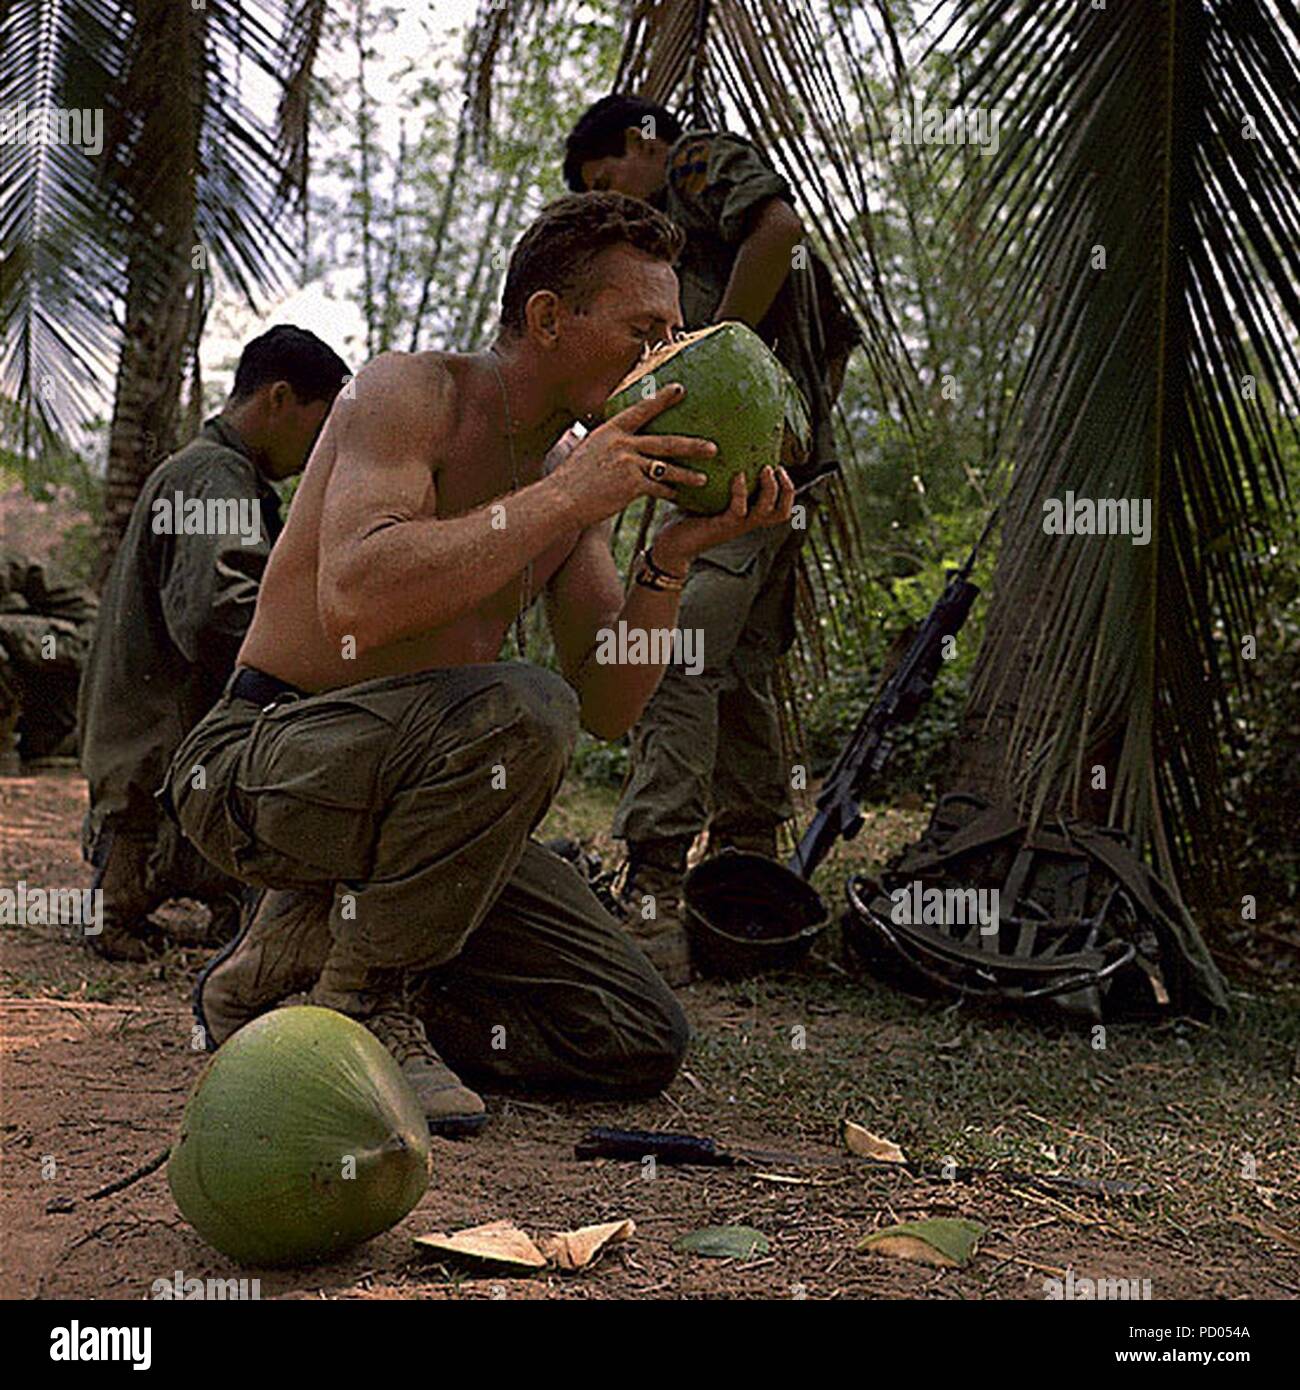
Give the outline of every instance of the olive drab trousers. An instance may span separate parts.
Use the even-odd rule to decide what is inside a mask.
[[[793,814],[789,768],[782,763],[779,719],[774,684],[779,659],[794,640],[794,590],[799,552],[807,529],[783,526],[752,532],[700,554],[687,577],[677,626],[702,633],[703,669],[695,674],[682,665],[669,665],[633,732],[630,775],[615,815],[613,834],[634,843],[692,838],[707,825],[717,834],[772,831]]]
[[[334,946],[360,967],[401,970],[433,1045],[456,1070],[474,1079],[629,1094],[655,1092],[670,1081],[683,1057],[690,1031],[674,995],[573,867],[531,839],[564,776],[578,727],[576,694],[562,678],[528,663],[503,661],[383,679],[261,706],[226,693],[179,747],[166,787],[184,833],[219,869],[258,887],[311,889],[330,894]]]

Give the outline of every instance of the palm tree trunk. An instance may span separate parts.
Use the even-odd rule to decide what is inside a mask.
[[[151,471],[177,446],[182,370],[191,311],[187,299],[189,276],[186,262],[161,275],[158,256],[152,248],[131,260],[124,341],[118,369],[106,474],[105,511],[102,526],[99,584],[105,579],[141,487]]]
[[[194,267],[196,248],[196,182],[204,95],[203,64],[207,11],[167,0],[142,0],[138,20],[139,41],[127,86],[131,106],[138,110],[143,124],[122,182],[130,196],[135,221],[130,231],[123,342],[116,378],[113,419],[110,432],[97,584],[104,583],[144,478],[176,447],[180,415],[180,393],[187,346],[197,322],[190,296],[200,290]]]

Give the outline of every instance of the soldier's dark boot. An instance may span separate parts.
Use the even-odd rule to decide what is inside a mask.
[[[675,988],[689,983],[692,976],[688,938],[683,921],[682,889],[691,837],[675,837],[652,841],[628,842],[627,870],[619,896],[624,926],[666,982]]]
[[[462,1137],[478,1131],[488,1118],[482,1098],[464,1084],[431,1047],[422,1021],[408,1008],[400,971],[364,969],[342,964],[336,955],[328,960],[306,1002],[341,1012],[366,1026],[393,1056],[423,1108],[431,1132],[446,1137]]]
[[[311,989],[318,979],[333,944],[330,929],[331,896],[294,890],[265,891],[246,915],[241,931],[204,967],[193,992],[194,1019],[204,1029],[208,1050],[214,1050],[246,1023],[295,994]]]
[[[158,904],[158,899],[147,887],[147,868],[153,842],[148,836],[112,829],[105,832],[91,888],[102,892],[102,909],[97,932],[85,931],[84,942],[95,953],[108,960],[143,963],[160,953],[164,945],[164,934],[148,915]]]

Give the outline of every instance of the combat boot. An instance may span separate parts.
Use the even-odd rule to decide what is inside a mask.
[[[627,871],[618,898],[625,928],[668,985],[674,988],[688,984],[692,977],[689,941],[683,922],[682,889],[690,838],[677,838],[629,843]]]
[[[94,953],[108,960],[144,963],[161,953],[165,945],[163,933],[148,915],[160,901],[147,887],[147,866],[152,844],[147,834],[112,827],[105,832],[91,889],[102,892],[102,913],[97,932],[84,932],[84,943]]]
[[[399,971],[343,967],[333,958],[327,962],[309,996],[308,1003],[341,1012],[366,1026],[393,1056],[422,1107],[431,1132],[445,1137],[462,1137],[478,1131],[488,1118],[482,1098],[464,1084],[431,1047],[423,1023],[406,1007]]]
[[[204,1031],[208,1050],[215,1050],[240,1027],[291,996],[313,988],[331,950],[330,895],[293,890],[270,890],[262,893],[251,910],[245,913],[243,929],[217,953],[200,974],[193,993],[193,1011],[196,1022]]]

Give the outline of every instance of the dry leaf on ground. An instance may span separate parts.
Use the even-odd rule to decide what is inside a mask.
[[[841,1137],[850,1154],[882,1162],[903,1164],[907,1161],[904,1153],[900,1147],[891,1141],[877,1136],[860,1125],[846,1119],[841,1122]]]
[[[557,1233],[542,1240],[541,1250],[559,1270],[576,1271],[587,1267],[610,1245],[628,1240],[635,1233],[635,1223],[628,1219],[583,1227],[573,1231]]]

